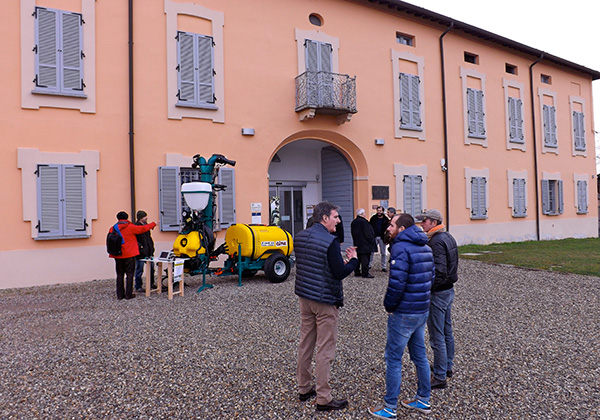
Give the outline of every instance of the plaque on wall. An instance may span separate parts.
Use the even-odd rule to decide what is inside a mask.
[[[389,200],[389,186],[372,186],[372,199],[375,200]]]

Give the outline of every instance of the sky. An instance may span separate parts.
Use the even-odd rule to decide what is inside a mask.
[[[500,1],[478,0],[403,0],[410,3],[505,37],[528,46],[551,54],[600,72],[600,0],[504,0]],[[600,133],[600,80],[593,82],[594,110],[595,131]],[[596,155],[600,155],[600,134],[596,134]]]

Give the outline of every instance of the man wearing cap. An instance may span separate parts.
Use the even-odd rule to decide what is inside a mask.
[[[142,292],[142,278],[145,263],[143,259],[153,257],[155,249],[153,240],[151,236],[151,232],[149,231],[136,235],[139,249],[139,254],[136,259],[135,280],[135,288],[136,292]],[[148,224],[148,217],[146,212],[140,209],[136,214],[136,220],[135,225],[144,226]],[[151,269],[150,276],[153,290],[155,288],[154,275],[154,264],[150,264]]]
[[[446,231],[441,214],[438,210],[431,209],[416,217],[429,238],[428,244],[432,248],[435,264],[435,278],[431,290],[431,305],[427,324],[434,356],[433,369],[433,377],[431,381],[431,389],[438,389],[446,388],[448,379],[452,376],[454,353],[454,340],[452,328],[451,309],[454,298],[454,291],[453,284],[457,281],[458,257],[457,243],[453,237]]]
[[[136,259],[135,258],[139,253],[139,249],[136,235],[146,232],[152,229],[156,226],[155,222],[142,226],[138,226],[132,223],[128,219],[128,214],[124,211],[120,211],[117,215],[118,222],[117,225],[123,240],[121,248],[122,252],[120,256],[108,255],[115,259],[116,275],[116,293],[119,300],[124,299],[131,299],[135,297],[133,293],[133,285]],[[110,229],[111,233],[114,229],[113,225]],[[123,284],[126,275],[126,285]]]

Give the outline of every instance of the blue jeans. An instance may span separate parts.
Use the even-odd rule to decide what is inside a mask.
[[[455,350],[451,316],[451,309],[454,298],[454,289],[452,289],[431,293],[431,302],[428,323],[427,321],[430,340],[430,344],[434,353],[433,370],[434,377],[441,380],[446,379],[446,372],[452,370]]]
[[[143,284],[142,276],[144,271],[144,269],[146,262],[140,260],[136,260],[135,275],[135,289],[141,289]],[[155,270],[154,267],[154,263],[152,263],[151,266],[151,284],[154,284],[154,274]]]
[[[387,342],[385,351],[386,369],[386,395],[384,399],[387,407],[396,409],[398,405],[398,397],[401,389],[402,369],[402,358],[404,350],[408,345],[410,357],[416,368],[418,380],[417,398],[429,402],[431,389],[429,365],[426,354],[424,332],[428,316],[428,313],[412,315],[407,314],[393,313],[388,318]]]

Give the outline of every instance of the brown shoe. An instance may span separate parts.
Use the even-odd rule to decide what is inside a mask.
[[[348,400],[344,398],[339,400],[333,399],[327,404],[322,404],[324,405],[319,404],[318,403],[316,407],[317,411],[326,411],[339,410],[347,408],[348,404]]]

